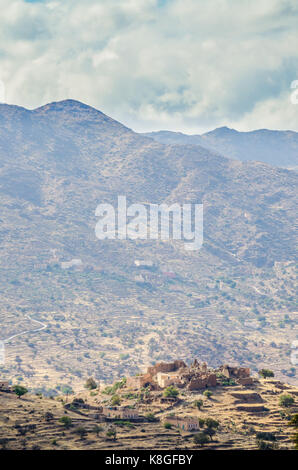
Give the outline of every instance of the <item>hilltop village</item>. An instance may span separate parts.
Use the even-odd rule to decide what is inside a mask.
[[[110,385],[96,383],[92,377],[86,380],[84,392],[53,397],[45,397],[40,394],[33,395],[19,386],[12,386],[6,381],[0,381],[0,447],[11,449],[34,448],[49,449],[58,447],[62,449],[106,449],[121,448],[190,449],[204,446],[214,449],[255,449],[260,448],[277,449],[290,449],[294,447],[291,423],[298,411],[297,402],[298,390],[275,379],[273,372],[265,369],[257,376],[251,376],[249,368],[223,365],[216,369],[209,368],[206,363],[195,360],[188,366],[182,359],[171,362],[160,362],[148,367],[144,373],[122,379]]]

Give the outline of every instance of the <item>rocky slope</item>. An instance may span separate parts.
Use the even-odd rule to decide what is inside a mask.
[[[104,449],[108,450],[169,449],[193,450],[203,448],[211,450],[254,450],[267,447],[272,449],[287,450],[295,448],[292,440],[295,430],[288,424],[297,411],[297,390],[274,379],[255,379],[253,384],[249,386],[222,384],[210,389],[212,395],[207,397],[203,390],[191,391],[179,387],[179,396],[172,402],[163,400],[163,391],[141,390],[137,391],[119,383],[109,388],[94,389],[75,395],[62,395],[54,399],[28,394],[19,399],[12,392],[8,393],[0,391],[0,448],[11,450],[29,450],[33,449],[50,450],[87,450]],[[121,404],[118,408],[134,411],[139,415],[137,419],[105,418],[102,413],[103,407],[110,407],[116,393]],[[281,406],[280,397],[285,395],[293,397],[294,403],[287,407]],[[197,423],[197,428],[190,430],[177,425],[190,422]],[[208,437],[203,445],[196,442],[193,437],[198,434]]]
[[[123,369],[136,370],[135,362],[146,364],[149,360],[169,359],[179,353],[188,358],[199,354],[210,363],[247,360],[256,369],[259,363],[275,361],[280,376],[295,380],[295,369],[289,360],[290,343],[296,339],[294,291],[295,230],[297,174],[291,171],[272,167],[263,163],[230,160],[200,146],[165,145],[136,133],[98,111],[79,102],[67,100],[30,111],[16,106],[0,105],[0,193],[1,197],[0,254],[0,316],[2,340],[30,329],[32,333],[17,337],[6,345],[6,363],[1,367],[5,376],[18,378],[35,387],[55,388],[62,383],[80,387],[82,373],[95,367],[97,378],[119,377]],[[182,242],[116,240],[100,241],[95,238],[95,209],[100,202],[116,203],[118,195],[126,195],[129,203],[191,202],[204,204],[204,244],[199,252],[186,252]],[[154,266],[153,270],[137,268],[135,259],[150,259]],[[81,259],[82,265],[77,269],[63,269],[61,262]],[[46,328],[38,332],[34,320],[40,321]]]

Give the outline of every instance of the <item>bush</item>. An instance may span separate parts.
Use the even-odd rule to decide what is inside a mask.
[[[207,390],[203,392],[203,395],[207,397],[208,399],[214,394],[209,390]]]
[[[171,386],[167,387],[164,391],[164,397],[167,397],[176,398],[179,394],[178,390],[173,386]]]
[[[148,421],[150,422],[154,422],[158,421],[158,417],[157,419],[153,413],[147,413],[145,416]]]
[[[293,405],[295,401],[293,397],[291,395],[287,394],[284,394],[279,397],[279,405],[285,407],[289,407]]]
[[[66,429],[70,428],[72,425],[72,420],[71,418],[67,416],[64,416],[60,418],[59,421]]]
[[[91,377],[89,378],[88,378],[85,384],[85,388],[90,389],[88,390],[93,390],[97,388],[97,384],[93,378]]]
[[[106,434],[107,437],[109,438],[113,438],[113,440],[116,440],[116,435],[117,437],[116,431],[111,429],[112,430],[108,430]]]
[[[212,418],[208,418],[205,420],[205,424],[208,428],[212,428],[216,429],[218,428],[220,423],[216,420]]]
[[[209,442],[209,438],[205,433],[201,432],[196,434],[195,434],[193,439],[195,444],[198,445],[202,446],[207,443]]]
[[[17,398],[19,398],[29,392],[28,391],[25,387],[24,387],[20,385],[15,385],[13,388],[14,393],[19,397]]]
[[[119,406],[121,402],[121,400],[119,396],[120,395],[114,395],[113,397],[112,395],[111,401],[111,405],[114,406]]]
[[[171,429],[172,428],[172,424],[168,422],[165,422],[164,424],[164,428],[167,429]]]
[[[194,402],[194,406],[200,410],[203,405],[203,400],[199,399],[200,400],[195,400]]]
[[[272,370],[266,369],[261,369],[258,373],[261,377],[265,378],[274,377],[274,372]]]
[[[87,431],[84,427],[80,426],[76,428],[75,428],[73,432],[79,435],[82,440],[83,440],[86,435],[87,435]]]
[[[102,393],[110,395],[116,394],[114,393],[119,389],[123,388],[125,386],[126,382],[126,378],[123,378],[121,381],[117,382],[112,386],[109,386],[105,388],[102,392]]]
[[[207,427],[203,432],[204,432],[204,434],[208,435],[212,441],[212,436],[215,435],[216,432],[215,429]]]

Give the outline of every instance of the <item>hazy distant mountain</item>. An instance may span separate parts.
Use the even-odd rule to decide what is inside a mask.
[[[205,142],[201,135],[188,135],[181,132],[176,132],[161,130],[163,131],[158,131],[145,133],[141,134],[151,138],[157,141],[164,144],[171,145],[177,144],[182,145],[197,145],[204,146]]]
[[[261,161],[277,167],[294,168],[298,166],[298,133],[291,131],[277,131],[264,129],[248,132],[240,132],[226,127],[222,127],[201,135],[188,135],[178,132],[163,131],[147,133],[145,135],[165,144],[196,145],[200,145],[217,152],[227,157],[243,161]]]
[[[115,201],[117,194],[125,194],[132,202],[188,201],[205,204],[205,249],[215,253],[229,255],[258,265],[271,264],[276,260],[288,259],[294,252],[290,241],[294,231],[290,220],[293,204],[295,174],[254,162],[240,163],[219,156],[199,146],[186,147],[180,145],[166,146],[139,135],[95,109],[75,101],[67,100],[30,111],[18,107],[5,105],[0,105],[0,190],[2,207],[1,216],[6,226],[14,213],[12,230],[16,231],[19,222],[28,237],[28,244],[24,249],[30,249],[33,229],[36,242],[34,257],[44,248],[44,243],[61,244],[61,234],[65,232],[65,250],[68,237],[71,241],[73,233],[67,234],[67,224],[74,224],[75,231],[87,230],[91,236],[95,220],[94,211],[99,201]],[[6,219],[6,211],[9,207],[10,218]],[[16,243],[12,248],[15,252],[19,249]],[[1,248],[5,251],[5,236]],[[95,239],[90,249],[95,251]]]
[[[278,348],[271,346],[281,313],[291,315],[294,299],[293,289],[296,234],[294,228],[297,204],[297,176],[295,172],[252,161],[244,162],[229,159],[198,145],[165,145],[138,134],[93,108],[71,99],[30,111],[16,106],[0,105],[0,325],[0,340],[37,327],[30,315],[48,327],[31,335],[19,336],[8,345],[5,369],[9,378],[26,377],[37,387],[61,383],[82,383],[82,374],[108,380],[137,371],[142,364],[163,359],[199,357],[211,364],[233,362],[260,367],[273,357],[277,371],[291,367],[287,355],[294,332],[290,316],[278,335]],[[201,251],[187,252],[180,242],[152,240],[97,240],[94,233],[97,220],[95,209],[100,202],[116,204],[118,195],[126,195],[129,203],[204,203],[204,243]],[[134,260],[150,259],[155,267],[151,273],[135,266]],[[71,260],[81,260],[77,269],[63,269]],[[246,321],[257,325],[250,338]],[[273,265],[278,261],[278,279]],[[20,355],[23,362],[14,360]]]

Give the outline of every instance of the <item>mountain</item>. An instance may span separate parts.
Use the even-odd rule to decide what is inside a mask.
[[[175,132],[163,130],[161,131],[156,131],[145,133],[143,133],[144,136],[149,137],[161,143],[168,145],[173,145],[177,144],[182,145],[195,145],[204,146],[205,142],[201,135],[188,135],[181,132]],[[205,147],[206,149],[206,144]]]
[[[264,129],[248,132],[239,132],[234,129],[226,127],[222,127],[201,135],[188,135],[178,132],[163,131],[147,133],[145,135],[154,139],[159,142],[166,144],[193,145],[199,145],[221,154],[227,157],[242,161],[260,161],[277,167],[292,168],[297,168],[298,164],[298,133],[293,131],[277,131]]]
[[[297,176],[295,172],[252,161],[245,162],[229,159],[198,145],[165,145],[136,133],[97,110],[74,100],[67,100],[32,110],[0,104],[0,193],[1,197],[0,254],[0,307],[1,339],[6,341],[5,374],[42,388],[59,387],[63,382],[76,388],[85,372],[101,380],[116,378],[127,370],[132,373],[143,364],[159,359],[166,360],[176,356],[199,357],[213,365],[226,361],[247,362],[255,369],[259,364],[274,361],[281,377],[294,378],[289,356],[290,341],[294,341],[295,229]],[[101,202],[117,205],[117,195],[126,195],[129,203],[204,203],[204,244],[200,251],[185,251],[182,241],[140,240],[99,240],[95,237],[96,207]],[[152,266],[135,265],[135,260],[149,260]]]

